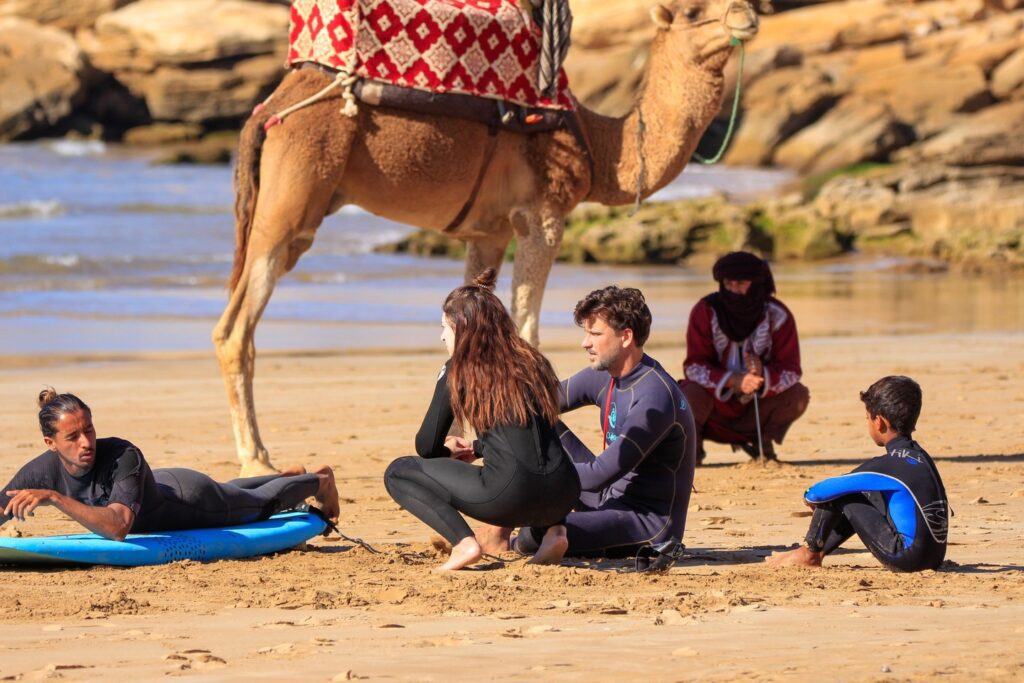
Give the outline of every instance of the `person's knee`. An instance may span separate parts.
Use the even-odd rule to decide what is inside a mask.
[[[710,393],[702,386],[694,382],[686,380],[681,380],[679,384],[683,394],[692,413],[697,426],[701,427],[708,417],[713,407],[713,401]]]
[[[787,411],[793,420],[802,416],[806,411],[808,407],[810,398],[810,393],[806,386],[801,383],[797,383],[784,392],[788,398],[789,411]]]
[[[406,474],[418,467],[419,456],[405,456],[396,459],[387,467],[384,476],[384,482],[386,490],[390,493],[392,484],[396,481],[404,478]]]

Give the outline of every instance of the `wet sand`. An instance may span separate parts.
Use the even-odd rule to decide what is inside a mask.
[[[337,468],[342,491],[344,533],[368,540],[380,555],[336,538],[314,540],[307,549],[244,561],[184,563],[138,569],[0,570],[0,680],[146,678],[186,674],[200,681],[262,677],[314,680],[608,680],[639,675],[651,680],[826,678],[839,680],[1020,679],[1024,672],[1024,387],[1024,346],[1021,334],[997,333],[885,337],[808,337],[802,345],[811,406],[779,451],[784,464],[762,468],[721,446],[709,445],[708,466],[698,469],[685,540],[692,555],[665,576],[633,575],[627,561],[573,562],[561,567],[531,567],[514,558],[446,577],[429,571],[442,560],[428,545],[429,530],[393,505],[380,478],[389,460],[408,453],[442,357],[436,352],[365,352],[341,355],[265,354],[258,361],[257,401],[263,434],[277,464],[328,462]],[[761,558],[802,538],[808,519],[800,495],[812,481],[846,471],[877,451],[867,438],[857,391],[887,373],[908,373],[922,382],[926,402],[917,437],[939,462],[954,509],[947,562],[941,571],[902,576],[885,570],[854,540],[820,570],[769,570]],[[100,434],[127,437],[142,448],[153,466],[194,466],[226,480],[238,472],[224,394],[214,361],[205,355],[49,361],[8,357],[0,366],[0,426],[9,444],[0,456],[3,477],[41,450],[31,397],[47,382],[78,393],[92,405]],[[75,529],[48,508],[28,522],[4,525],[0,533],[36,535]],[[595,408],[570,413],[568,422],[595,446],[600,439]],[[564,346],[549,354],[562,375],[581,367],[582,355]],[[683,349],[663,345],[650,352],[678,374]]]

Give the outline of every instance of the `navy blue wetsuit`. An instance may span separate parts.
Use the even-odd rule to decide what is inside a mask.
[[[949,509],[945,491],[936,467],[930,456],[911,438],[900,436],[886,444],[886,454],[863,463],[851,473],[819,482],[806,491],[805,500],[816,507],[806,539],[809,549],[830,553],[856,533],[872,554],[885,566],[896,571],[915,571],[939,568],[944,558],[947,544]]]
[[[588,405],[598,405],[607,448],[597,457],[564,425],[560,425],[561,442],[575,463],[583,491],[576,509],[566,519],[570,556],[623,556],[634,554],[642,544],[659,542],[672,537],[682,541],[695,467],[696,432],[691,412],[676,382],[657,361],[644,354],[640,363],[626,375],[614,380],[608,372],[586,369],[562,382],[562,412]],[[516,548],[522,552],[532,552],[539,541],[529,530],[522,530],[516,541]]]
[[[55,452],[47,451],[23,466],[6,487],[0,490],[0,512],[9,504],[8,490],[31,489],[52,490],[89,506],[105,506],[115,503],[129,507],[135,516],[130,532],[136,533],[236,525],[265,519],[279,511],[293,507],[318,491],[318,476],[311,474],[288,477],[273,475],[233,480],[227,483],[219,483],[203,473],[183,468],[151,469],[140,450],[128,441],[114,437],[97,439],[94,464],[88,473],[80,477],[70,475]],[[0,526],[9,519],[0,513]]]

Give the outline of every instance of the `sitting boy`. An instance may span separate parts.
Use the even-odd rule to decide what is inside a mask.
[[[877,381],[859,396],[865,405],[869,434],[877,445],[886,447],[886,454],[865,462],[851,473],[819,482],[806,491],[804,500],[814,511],[804,547],[771,555],[766,561],[772,566],[821,566],[823,558],[856,533],[871,553],[884,565],[894,571],[910,572],[938,568],[944,560],[947,542],[949,507],[941,479],[932,458],[911,437],[921,410],[922,394],[919,384],[906,376],[888,376]]]

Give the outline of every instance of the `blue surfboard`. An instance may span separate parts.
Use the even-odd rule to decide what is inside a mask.
[[[92,533],[28,538],[0,538],[0,564],[35,565],[66,565],[71,564],[133,566],[154,565],[183,560],[206,561],[241,558],[281,551],[297,545],[323,532],[327,524],[319,517],[307,512],[288,512],[275,515],[266,520],[238,526],[129,535],[123,542],[113,541]]]

